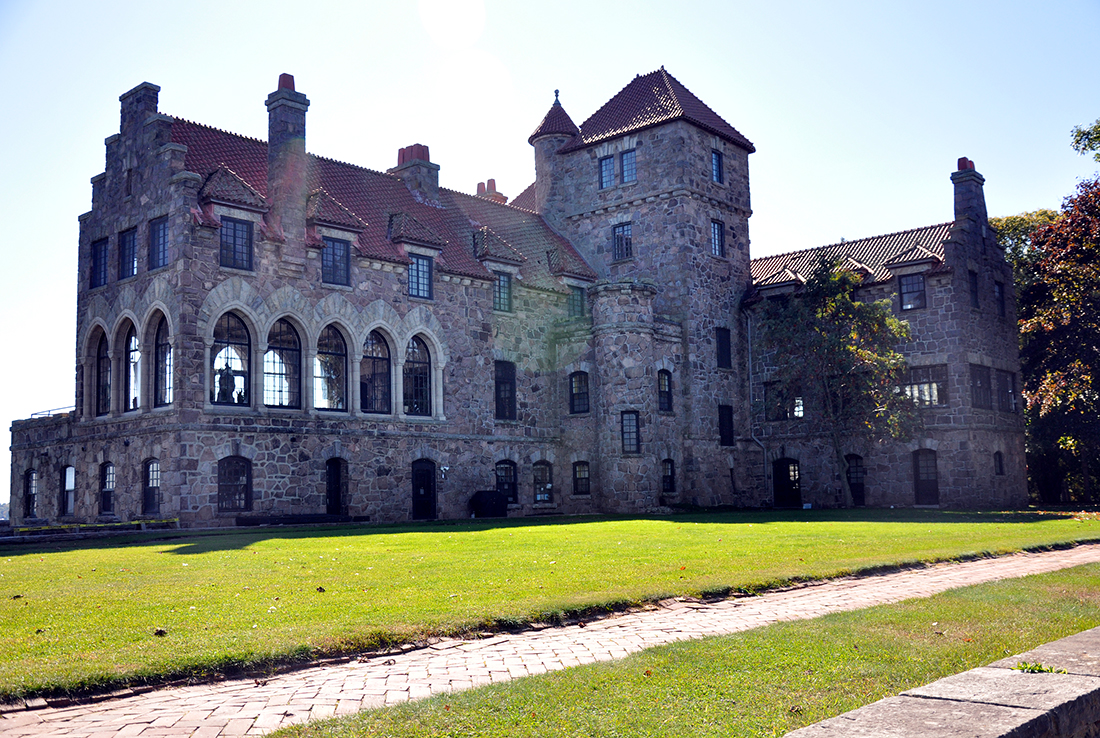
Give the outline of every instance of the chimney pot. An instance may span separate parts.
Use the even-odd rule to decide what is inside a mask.
[[[486,193],[486,188],[485,183],[479,182],[477,186],[477,196],[484,196]]]
[[[295,91],[294,76],[288,73],[282,73],[279,78],[278,89],[286,89],[291,91]]]
[[[489,192],[496,192],[495,179],[490,178],[487,183],[487,187]]]

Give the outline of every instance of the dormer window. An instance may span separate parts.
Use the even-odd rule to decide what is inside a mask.
[[[349,268],[350,254],[350,243],[344,240],[325,237],[323,241],[322,256],[322,282],[327,284],[350,285],[350,272]]]
[[[493,309],[496,311],[507,312],[512,312],[512,288],[511,275],[504,272],[494,271]]]
[[[904,275],[899,278],[899,288],[901,300],[901,310],[907,310],[925,308],[926,304],[925,285],[924,276],[920,274]]]
[[[409,254],[410,262],[408,274],[408,296],[426,299],[432,299],[432,264],[433,260],[431,257],[414,254]]]
[[[253,231],[251,222],[226,217],[222,217],[220,253],[220,266],[251,271],[253,267]]]

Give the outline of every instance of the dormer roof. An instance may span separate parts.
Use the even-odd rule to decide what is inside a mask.
[[[260,211],[265,211],[269,208],[266,199],[259,191],[246,182],[232,170],[221,162],[207,179],[200,190],[199,197],[202,202],[215,202],[242,206],[246,209]]]

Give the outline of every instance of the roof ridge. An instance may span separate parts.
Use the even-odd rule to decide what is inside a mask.
[[[267,146],[268,142],[265,140],[237,133],[210,125],[202,123],[178,116],[174,116],[168,115],[174,120],[198,127],[203,128],[244,140],[249,141]]]
[[[395,175],[388,172],[373,169],[357,164],[313,153],[307,152],[308,155],[318,160],[326,161],[335,164],[352,168],[369,173],[390,177],[399,180],[400,178]]]
[[[478,202],[490,203],[490,204],[516,210],[527,213],[528,212],[533,213],[535,212],[521,207],[515,206],[510,203],[504,203],[485,197],[480,197],[476,195],[463,192],[449,188],[439,187],[440,191],[462,196]]]
[[[928,230],[953,225],[953,221],[905,229],[898,231],[831,243],[758,257],[750,260],[754,263],[783,256],[788,256],[836,246],[846,246],[864,241],[890,237],[922,230]]]

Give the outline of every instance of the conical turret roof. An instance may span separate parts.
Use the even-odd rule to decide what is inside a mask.
[[[555,101],[542,121],[528,140],[530,144],[537,138],[547,135],[559,135],[571,137],[576,136],[580,131],[565,111],[558,98],[558,91],[555,89]]]

